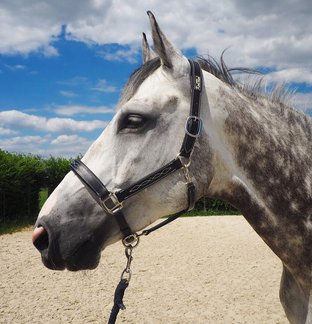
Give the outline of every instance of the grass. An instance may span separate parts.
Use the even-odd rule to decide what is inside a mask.
[[[34,217],[29,219],[25,219],[23,218],[12,220],[0,221],[0,235],[6,234],[10,234],[21,231],[26,228],[33,226],[34,223],[37,216],[38,215],[34,215]],[[41,209],[48,196],[48,189],[44,188],[39,192],[39,199],[38,204],[39,210]]]
[[[13,221],[4,223],[0,223],[0,235],[9,234],[16,233],[14,232],[19,232],[25,229],[26,228],[33,226],[34,222],[29,220],[23,220],[19,222]]]
[[[205,210],[192,210],[186,213],[183,217],[202,216],[214,216],[231,215],[241,215],[241,213],[239,211],[235,210],[225,210],[211,209],[207,209]]]
[[[47,188],[43,188],[39,193],[39,210],[40,210],[47,199],[48,197],[48,190]]]

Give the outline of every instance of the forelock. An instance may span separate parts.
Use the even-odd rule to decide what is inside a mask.
[[[120,101],[120,104],[126,103],[128,101],[132,98],[142,84],[145,79],[146,79],[154,72],[160,67],[161,63],[159,57],[158,57],[148,61],[143,65],[133,72],[125,86],[122,93]]]

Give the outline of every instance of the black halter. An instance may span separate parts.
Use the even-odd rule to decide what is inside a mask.
[[[195,187],[190,177],[189,172],[190,157],[196,140],[200,135],[202,128],[202,121],[199,115],[200,111],[201,92],[203,80],[201,68],[197,62],[189,60],[191,68],[190,79],[192,95],[191,97],[190,114],[186,120],[185,129],[185,136],[179,153],[177,157],[164,166],[153,172],[126,188],[115,192],[109,192],[106,187],[101,181],[84,163],[79,160],[74,160],[71,165],[71,169],[78,177],[98,204],[108,213],[114,216],[124,237],[124,241],[131,243],[137,234],[133,233],[128,224],[123,213],[123,201],[164,178],[170,174],[182,168],[183,168],[186,180],[188,199],[188,207],[185,209],[171,216],[163,222],[145,231],[141,234],[147,235],[153,231],[172,221],[184,213],[194,208],[195,200]]]

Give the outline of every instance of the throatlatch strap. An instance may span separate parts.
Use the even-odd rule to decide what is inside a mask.
[[[185,209],[175,214],[168,217],[167,219],[160,223],[142,232],[142,235],[148,235],[158,229],[170,223],[175,220],[179,217],[184,214],[188,211],[193,209],[195,204],[195,187],[193,183],[194,182],[191,182],[187,184],[188,194],[188,207]]]

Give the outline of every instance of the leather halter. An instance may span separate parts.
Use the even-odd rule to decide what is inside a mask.
[[[123,211],[123,201],[166,177],[170,174],[182,168],[187,182],[188,206],[187,208],[171,216],[166,220],[150,229],[145,231],[141,234],[147,235],[151,232],[170,222],[186,212],[194,208],[195,200],[195,187],[190,177],[188,168],[190,164],[190,159],[194,146],[196,140],[201,133],[202,127],[202,121],[200,117],[200,105],[203,80],[201,68],[197,62],[189,60],[191,68],[190,78],[191,88],[191,97],[190,114],[186,120],[185,129],[185,136],[179,153],[177,157],[164,166],[149,174],[133,184],[124,189],[114,192],[109,192],[106,187],[96,175],[80,160],[74,160],[71,164],[71,169],[81,181],[98,204],[109,214],[114,216],[124,237],[125,241],[131,243],[137,234],[133,233],[125,218]]]

